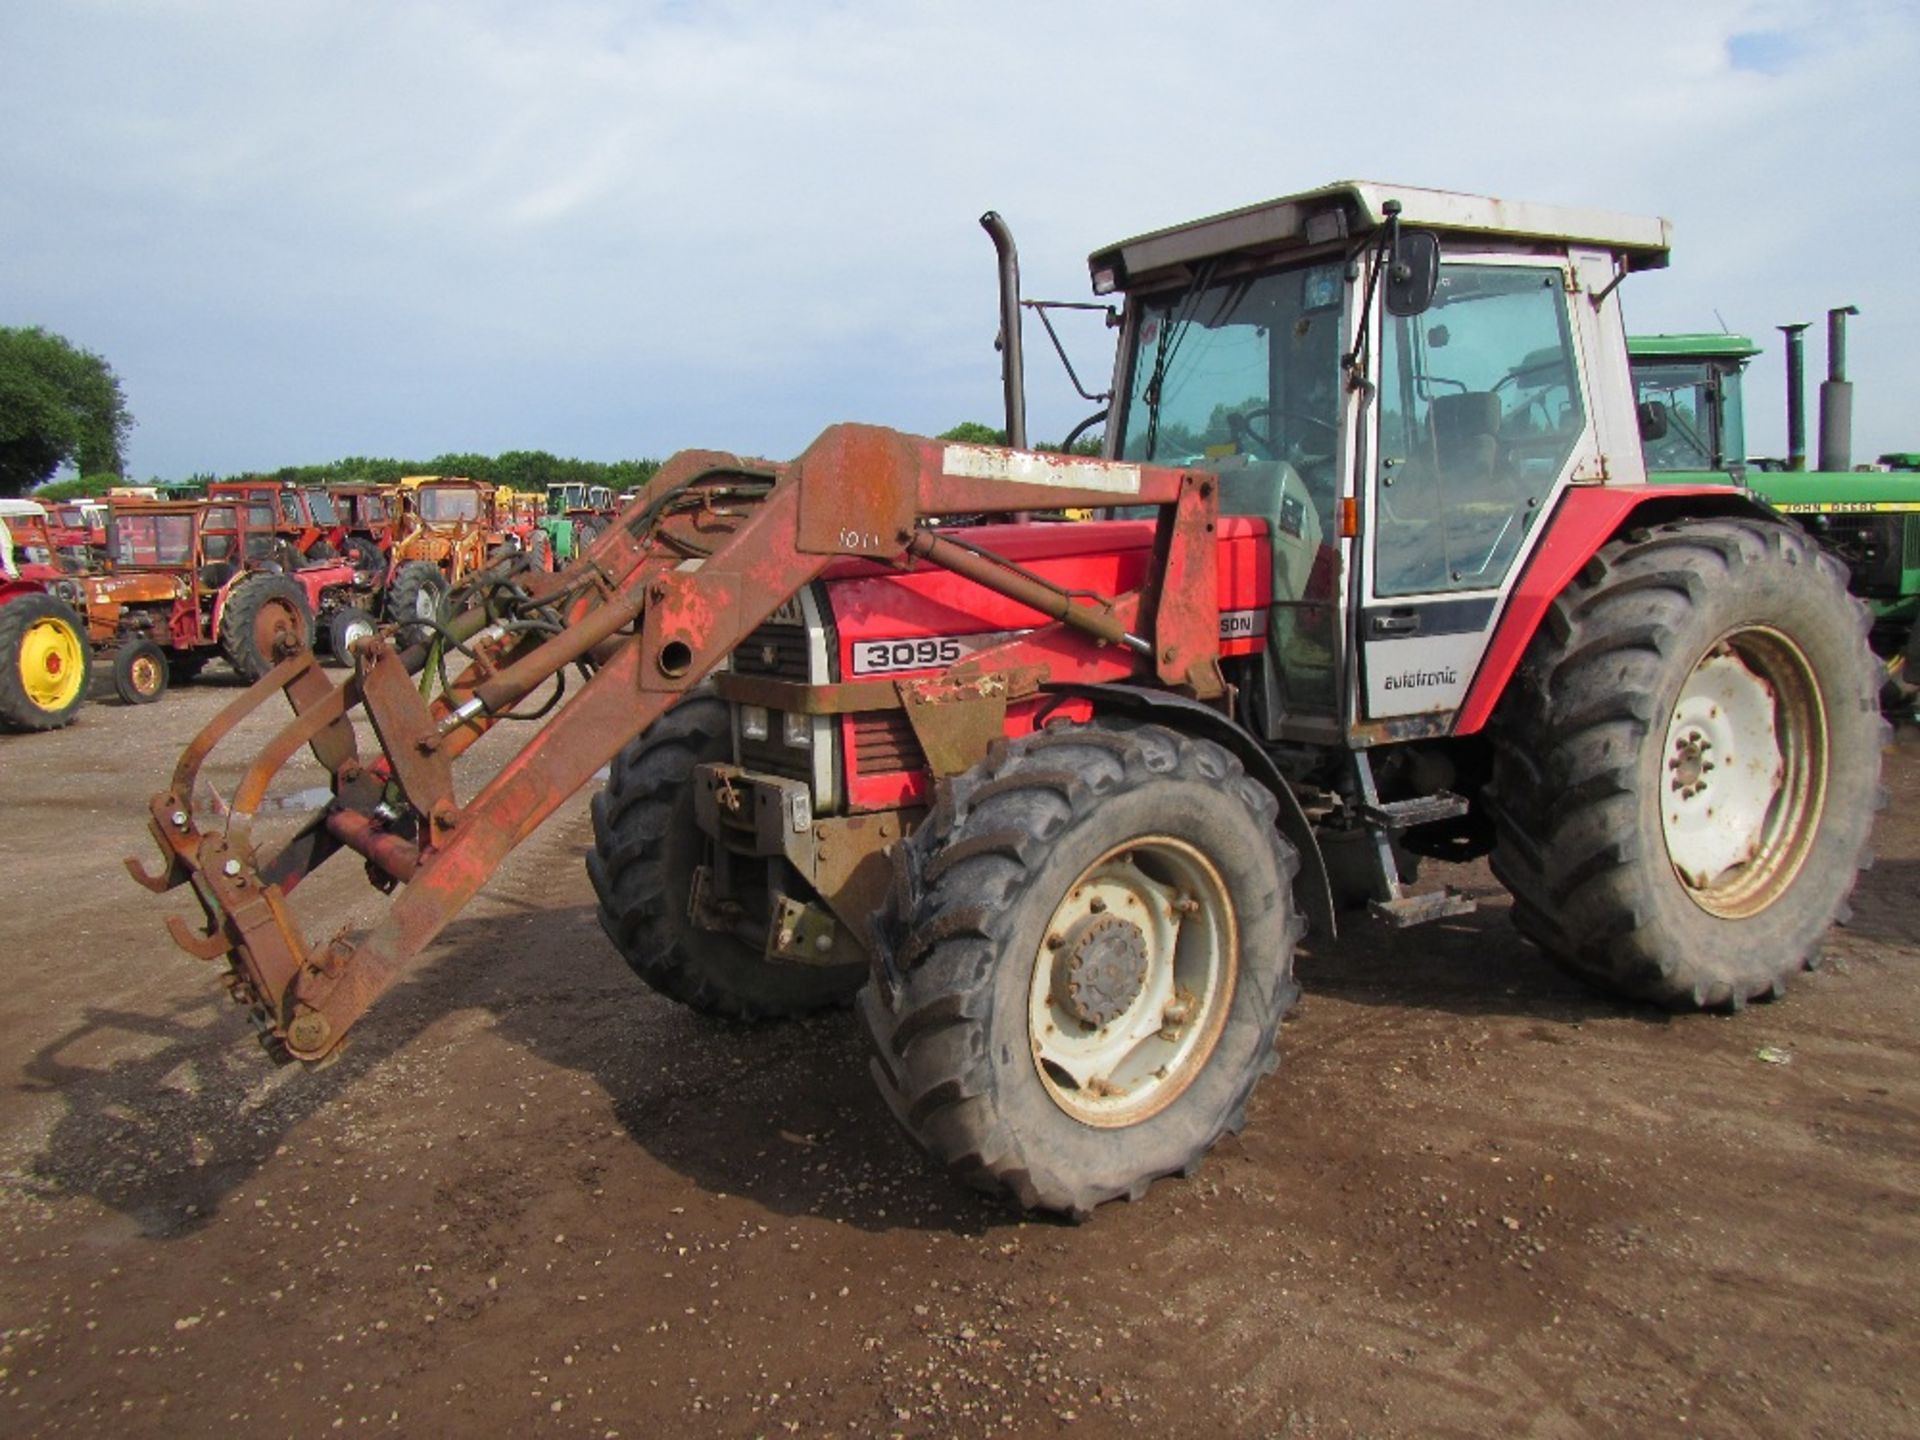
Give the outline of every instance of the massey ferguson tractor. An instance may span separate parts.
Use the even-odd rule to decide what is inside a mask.
[[[282,659],[191,744],[150,813],[164,868],[147,885],[192,887],[206,925],[170,924],[183,948],[220,965],[276,1055],[321,1062],[522,840],[606,765],[588,864],[606,934],[650,986],[712,1015],[767,1019],[857,1001],[880,1091],[907,1132],[966,1183],[1075,1218],[1193,1166],[1243,1118],[1294,996],[1294,947],[1358,909],[1399,928],[1470,908],[1463,894],[1409,887],[1417,858],[1491,856],[1527,937],[1606,992],[1668,1007],[1733,1009],[1780,994],[1845,908],[1878,802],[1882,730],[1862,611],[1819,546],[1729,485],[1647,485],[1617,291],[1633,272],[1667,263],[1665,221],[1349,182],[1134,238],[1092,255],[1093,290],[1121,304],[1103,457],[1028,453],[1020,443],[1017,281],[1002,280],[1011,449],[944,442],[843,423],[784,465],[698,451],[675,456],[581,557],[556,574],[489,566],[421,645],[382,632],[353,644],[354,673],[336,686],[301,652]],[[297,885],[342,853],[394,898],[370,929],[311,942],[294,909]],[[199,804],[195,777],[215,741],[278,692],[295,712],[216,817]],[[333,800],[282,845],[256,838],[253,821],[281,764],[305,746],[332,775]],[[487,731],[517,717],[526,740],[490,780],[462,786],[459,760]],[[365,711],[381,750],[363,754],[351,712]]]

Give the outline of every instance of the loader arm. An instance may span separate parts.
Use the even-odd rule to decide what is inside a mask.
[[[429,642],[403,649],[389,632],[356,643],[353,674],[333,685],[308,653],[291,654],[225,709],[184,751],[168,789],[152,798],[150,826],[166,865],[157,877],[129,859],[133,876],[158,892],[190,884],[206,918],[203,932],[170,918],[173,938],[196,957],[226,963],[231,994],[250,1009],[272,1052],[319,1061],[485,883],[503,859],[620,750],[716,668],[787,599],[838,557],[940,565],[1106,644],[1125,646],[1140,676],[1208,700],[1220,694],[1214,573],[1217,497],[1210,474],[932,442],[868,426],[833,426],[794,462],[773,467],[707,451],[678,454],[580,557],[551,576],[511,560],[483,571],[461,592],[470,603]],[[1117,504],[1160,506],[1155,562],[1140,590],[1110,597],[1066,593],[977,547],[958,545],[924,523],[939,516]],[[288,898],[306,876],[344,849],[364,859],[370,882],[398,895],[370,930],[310,945],[298,926]],[[224,818],[196,811],[196,777],[216,744],[277,691],[295,714],[249,767]],[[276,773],[304,747],[331,773],[332,801],[271,856],[256,852],[251,824]],[[524,746],[464,803],[455,788],[454,763],[497,723],[540,717]],[[350,717],[364,711],[383,753],[361,757]],[[516,712],[551,683],[557,693],[532,716]],[[562,699],[567,669],[588,676],[576,693]]]

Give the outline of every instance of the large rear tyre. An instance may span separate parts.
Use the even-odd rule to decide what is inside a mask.
[[[312,648],[312,619],[305,594],[298,583],[284,576],[260,573],[242,577],[228,594],[219,625],[219,643],[222,656],[243,679],[250,683],[263,677],[272,667],[296,652]]]
[[[696,824],[691,777],[696,766],[731,758],[730,714],[725,702],[705,693],[683,700],[623,750],[613,764],[606,787],[591,802],[595,842],[586,864],[598,899],[600,924],[633,971],[655,990],[702,1013],[735,1020],[761,1020],[799,1015],[850,1003],[865,977],[865,965],[820,966],[769,961],[763,951],[734,936],[695,926],[687,911],[695,868],[708,860],[711,843]],[[734,882],[740,885],[753,862],[734,857]]]
[[[984,763],[950,782],[927,819],[897,854],[895,891],[884,920],[894,974],[879,966],[859,1005],[876,1050],[872,1073],[907,1133],[968,1185],[1081,1220],[1107,1199],[1141,1197],[1156,1177],[1192,1170],[1223,1134],[1240,1129],[1254,1084],[1276,1066],[1276,1028],[1296,997],[1291,958],[1305,927],[1290,890],[1300,859],[1275,828],[1276,801],[1222,747],[1155,726],[1111,730],[1097,725],[1057,729],[997,745]]]
[[[126,705],[142,705],[156,702],[165,694],[171,678],[166,653],[150,639],[135,639],[120,646],[113,660],[113,680],[116,694]]]
[[[1884,733],[1864,610],[1846,591],[1844,570],[1798,530],[1754,518],[1674,523],[1612,541],[1554,605],[1511,683],[1498,718],[1492,802],[1499,830],[1492,868],[1514,894],[1514,919],[1523,933],[1564,966],[1605,990],[1677,1008],[1732,1007],[1782,993],[1789,977],[1816,961],[1828,928],[1840,918],[1865,857],[1873,811],[1884,801],[1878,779]]]
[[[26,593],[0,603],[0,725],[22,731],[43,731],[62,727],[72,722],[85,698],[90,674],[90,655],[85,626],[73,608],[53,595]]]

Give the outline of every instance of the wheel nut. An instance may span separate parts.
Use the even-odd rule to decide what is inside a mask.
[[[1093,913],[1097,914],[1105,912],[1108,907],[1104,898],[1096,896],[1089,902],[1089,910]]]

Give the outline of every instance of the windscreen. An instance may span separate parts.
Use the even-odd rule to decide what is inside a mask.
[[[149,566],[178,567],[188,563],[192,553],[193,533],[192,516],[187,514],[123,515],[114,517],[111,552],[117,565],[133,567]]]
[[[423,488],[417,492],[418,514],[429,523],[447,523],[478,520],[481,516],[481,496],[477,490],[465,488]]]
[[[1325,533],[1332,533],[1337,483],[1334,462],[1339,419],[1339,356],[1345,286],[1338,262],[1312,264],[1206,284],[1141,302],[1120,454],[1127,460],[1232,469],[1232,462],[1279,462],[1299,473]]]

